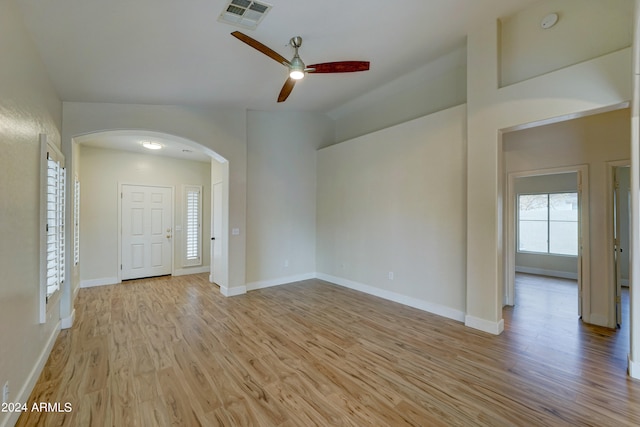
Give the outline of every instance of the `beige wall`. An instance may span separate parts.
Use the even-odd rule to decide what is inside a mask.
[[[466,284],[466,169],[465,106],[459,106],[325,148],[318,152],[317,227],[317,270],[321,278],[459,320],[464,320]]]
[[[249,111],[247,119],[248,126],[247,211],[247,288],[251,289],[294,281],[314,276],[315,270],[316,180],[316,148],[333,141],[333,124],[325,115],[310,113],[281,113]]]
[[[119,184],[154,185],[172,187],[174,191],[174,225],[184,229],[183,209],[184,203],[183,185],[201,185],[203,189],[203,258],[203,267],[208,267],[210,260],[210,247],[209,242],[211,218],[211,164],[207,162],[200,162],[176,159],[154,155],[147,155],[122,151],[81,146],[79,161],[82,170],[79,175],[82,187],[81,202],[80,245],[81,249],[80,280],[81,286],[116,283],[118,276],[118,199],[120,191]],[[182,232],[176,230],[173,234],[174,268],[175,274],[185,274],[194,269],[201,271],[200,267],[189,268],[182,265],[183,245]]]
[[[0,71],[0,233],[0,270],[2,274],[0,282],[0,388],[8,381],[10,389],[10,401],[26,401],[47,357],[60,326],[59,308],[55,304],[48,309],[47,323],[39,324],[40,285],[39,278],[40,252],[40,155],[39,134],[43,132],[54,145],[60,146],[61,103],[45,72],[44,67],[22,23],[22,19],[13,0],[0,1],[0,56],[2,60]],[[12,425],[19,414],[0,412],[0,425]]]
[[[500,46],[501,78],[501,86],[505,86],[607,54],[631,46],[633,30],[632,26],[634,2],[630,0],[544,0],[501,20]],[[542,29],[540,25],[543,17],[553,12],[559,15],[558,23],[550,29]]]

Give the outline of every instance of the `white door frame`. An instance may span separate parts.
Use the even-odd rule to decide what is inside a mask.
[[[222,198],[223,186],[223,182],[218,182],[212,185],[211,210],[211,237],[210,248],[211,252],[210,271],[209,281],[219,285],[224,279],[223,255],[222,251],[224,240],[224,235],[222,230],[223,214],[223,202]]]
[[[127,185],[147,187],[154,187],[167,188],[171,190],[171,224],[172,236],[175,236],[175,189],[173,186],[159,185],[154,185],[126,182],[120,182],[119,180],[117,191],[118,228],[117,239],[118,257],[117,255],[118,265],[116,266],[118,283],[122,283],[122,201],[123,186]],[[174,275],[174,263],[175,249],[175,238],[172,237],[171,248],[171,275]]]
[[[606,230],[606,238],[607,250],[611,249],[610,244],[614,241],[614,234],[613,230],[614,224],[614,191],[615,179],[614,175],[616,167],[631,167],[631,160],[620,160],[618,161],[611,161],[607,162],[607,180],[606,185],[607,193]],[[617,326],[616,311],[617,285],[616,275],[615,256],[613,251],[611,250],[607,259],[607,277],[609,277],[609,288],[607,293],[609,297],[609,307],[611,308],[607,321],[607,325],[612,328]],[[627,248],[629,256],[631,252],[631,248]]]
[[[580,224],[578,267],[579,301],[579,312],[585,322],[589,322],[590,310],[590,280],[589,211],[589,194],[588,165],[570,166],[508,173],[507,185],[505,237],[505,261],[504,265],[505,285],[504,305],[514,305],[515,299],[515,260],[517,235],[516,226],[516,205],[515,182],[516,178],[567,173],[578,173],[578,181]]]

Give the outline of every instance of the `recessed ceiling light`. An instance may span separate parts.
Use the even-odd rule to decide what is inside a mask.
[[[143,147],[152,150],[158,150],[163,148],[163,147],[160,143],[149,141],[144,141],[142,144]]]

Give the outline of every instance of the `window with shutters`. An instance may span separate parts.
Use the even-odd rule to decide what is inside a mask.
[[[77,175],[75,175],[74,180],[74,232],[73,236],[74,242],[74,265],[79,265],[79,224],[80,202],[80,183]]]
[[[186,185],[184,189],[184,228],[183,232],[184,246],[183,266],[193,266],[202,265],[202,186]]]
[[[43,157],[42,168],[42,209],[41,218],[43,234],[42,238],[41,287],[41,322],[46,321],[46,308],[51,299],[61,288],[65,280],[65,214],[66,192],[66,174],[64,166],[64,158],[60,151],[53,145],[46,142],[46,137],[42,134],[41,139]]]

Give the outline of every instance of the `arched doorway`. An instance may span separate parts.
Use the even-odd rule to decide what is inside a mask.
[[[171,274],[178,275],[211,271],[210,281],[215,282],[223,288],[228,282],[229,261],[227,236],[229,208],[228,197],[229,162],[213,150],[194,141],[178,136],[160,132],[140,130],[115,130],[87,133],[72,138],[72,156],[71,175],[77,177],[84,196],[79,211],[70,206],[69,212],[75,217],[70,219],[69,224],[75,224],[78,215],[82,228],[70,227],[66,234],[71,242],[75,242],[79,231],[85,231],[83,240],[90,250],[77,266],[74,262],[74,256],[68,256],[68,270],[71,274],[71,292],[75,293],[81,287],[118,283],[128,276],[120,274],[123,268],[122,249],[122,189],[124,185],[162,186],[171,190],[171,225],[162,229],[165,240],[172,238]],[[186,210],[186,188],[202,188],[200,203],[201,213],[200,245],[202,252],[202,263],[184,263],[187,227]],[[143,147],[143,142],[152,142],[160,146],[161,150],[148,150]],[[224,189],[217,198],[218,204],[214,206],[213,199],[214,187]],[[214,219],[218,223],[219,237],[212,234]],[[77,186],[70,182],[70,188],[73,192]],[[216,245],[211,244],[213,236],[217,238]],[[89,266],[83,270],[83,259]],[[76,201],[70,200],[67,205],[73,205]],[[213,273],[214,258],[217,270]],[[83,176],[87,178],[83,184]]]

